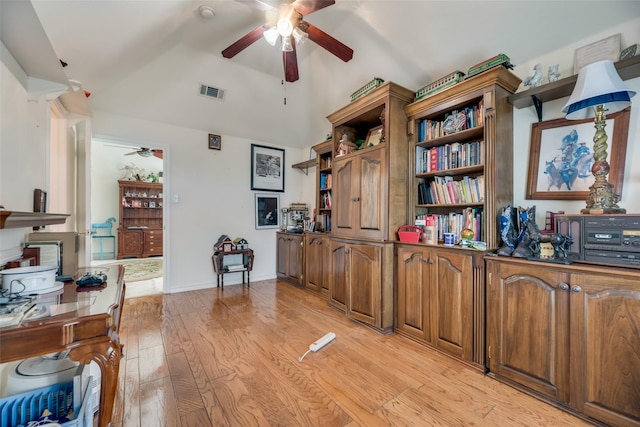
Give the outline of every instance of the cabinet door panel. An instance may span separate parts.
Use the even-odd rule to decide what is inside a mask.
[[[435,277],[432,286],[432,296],[434,303],[432,324],[434,329],[434,344],[440,348],[459,357],[471,360],[473,351],[473,340],[472,336],[473,326],[473,280],[470,276],[472,269],[472,260],[470,256],[451,252],[436,254],[434,263]]]
[[[575,401],[576,409],[592,417],[613,425],[631,425],[640,423],[640,287],[636,278],[607,275],[580,274],[572,276],[571,309],[571,321],[574,339],[571,346],[572,358],[572,382],[575,389]]]
[[[397,309],[397,330],[422,340],[431,342],[430,311],[430,301],[429,292],[430,286],[429,269],[429,252],[424,249],[400,246],[397,253],[397,282],[398,286]]]
[[[378,246],[364,245],[350,245],[348,254],[350,267],[348,274],[349,278],[349,313],[352,317],[364,322],[377,326],[380,319],[380,315],[381,257],[381,248]]]
[[[386,199],[383,198],[384,174],[384,151],[381,149],[365,153],[360,158],[359,191],[359,209],[357,209],[358,218],[356,226],[360,231],[359,236],[370,238],[382,237],[382,232],[384,228],[384,218],[383,207],[386,206]]]
[[[566,350],[569,346],[568,321],[568,290],[559,290],[558,285],[563,282],[568,284],[568,275],[540,268],[505,265],[488,262],[489,294],[487,311],[489,320],[489,369],[499,375],[514,381],[558,400],[567,401],[569,396],[568,355]]]
[[[299,285],[302,285],[301,278],[302,274],[301,270],[303,266],[303,252],[301,242],[302,244],[302,236],[294,236],[289,238],[287,243],[288,249],[288,269],[289,267],[288,276],[291,280],[291,281]]]
[[[288,273],[289,269],[288,265],[289,261],[288,250],[288,240],[286,236],[278,235],[277,240],[277,275],[279,276],[286,277]]]
[[[310,235],[308,238],[306,246],[306,267],[305,271],[306,277],[306,287],[311,290],[318,292],[322,289],[322,283],[324,279],[323,275],[325,270],[324,263],[328,260],[323,257],[323,237]]]
[[[347,247],[344,243],[338,242],[331,242],[331,267],[332,271],[329,292],[330,290],[330,303],[335,307],[346,313],[347,301],[347,282],[348,278],[347,263]]]
[[[138,230],[123,230],[118,232],[119,249],[118,250],[120,257],[129,256],[141,256],[143,252],[144,239],[142,231]]]
[[[353,217],[356,204],[352,179],[356,173],[355,168],[354,157],[343,161],[336,161],[334,168],[334,184],[335,188],[333,192],[332,219],[332,234],[336,235],[349,236],[353,235],[354,231]]]

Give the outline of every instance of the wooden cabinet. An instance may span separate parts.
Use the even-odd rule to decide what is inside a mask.
[[[393,258],[393,243],[375,244],[342,239],[331,239],[330,247],[332,272],[330,276],[329,293],[329,304],[344,312],[351,318],[366,324],[383,333],[391,332],[393,327],[393,281],[388,276],[391,272],[382,268]]]
[[[346,237],[380,239],[386,238],[386,216],[387,196],[385,189],[385,152],[381,146],[363,152],[356,156],[336,159],[335,166],[335,190],[336,200],[333,219],[333,226],[334,234]]]
[[[406,169],[408,152],[405,106],[414,99],[414,92],[390,82],[386,82],[366,95],[328,116],[333,128],[333,153],[338,152],[341,139],[346,135],[351,141],[363,141],[363,148],[350,153],[334,156],[332,169],[333,173],[333,208],[331,232],[333,236],[373,240],[378,241],[397,240],[396,230],[407,222],[407,196],[408,186]],[[367,145],[367,137],[372,130],[382,126],[381,140],[374,145]]]
[[[396,328],[397,332],[443,351],[464,361],[479,369],[484,369],[484,283],[482,279],[484,271],[483,253],[477,251],[448,249],[409,244],[396,244],[397,304],[397,315]]]
[[[513,186],[513,134],[512,123],[513,109],[507,98],[518,88],[521,80],[503,67],[497,67],[455,85],[448,89],[408,105],[406,111],[409,118],[409,132],[412,136],[412,149],[410,155],[409,169],[413,171],[409,194],[412,218],[434,215],[437,221],[439,240],[443,240],[443,232],[454,232],[459,237],[462,228],[472,228],[476,233],[476,240],[485,241],[489,249],[497,248],[500,244],[497,218],[499,210],[512,202]]]
[[[145,257],[163,255],[163,185],[159,183],[153,183],[137,181],[122,181],[118,181],[120,189],[120,218],[118,232],[118,259],[130,257]]]
[[[284,280],[298,286],[304,286],[303,270],[304,266],[304,255],[303,234],[281,232],[277,232],[277,275],[278,279]]]
[[[330,271],[329,267],[330,263],[330,252],[329,235],[321,233],[307,233],[304,238],[305,266],[305,284],[306,288],[327,295],[329,291]]]
[[[640,425],[640,353],[640,329],[640,271],[618,268],[597,268],[586,265],[552,265],[515,259],[514,258],[487,258],[487,314],[488,367],[492,375],[570,409],[576,413],[613,426]]]

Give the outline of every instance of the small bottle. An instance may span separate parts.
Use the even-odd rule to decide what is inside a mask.
[[[426,216],[425,237],[425,243],[430,244],[437,245],[437,237],[435,223],[435,219],[431,216]]]

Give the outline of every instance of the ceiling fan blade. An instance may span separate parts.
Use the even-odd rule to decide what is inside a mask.
[[[222,56],[226,58],[232,58],[246,48],[261,38],[266,29],[267,29],[265,25],[261,25],[244,36],[238,40],[222,51]]]
[[[163,151],[161,150],[152,150],[153,154],[156,158],[163,159]]]
[[[301,21],[300,28],[308,34],[309,39],[330,52],[345,62],[347,62],[353,58],[353,50],[313,25],[305,21]]]
[[[291,42],[293,50],[287,52],[283,52],[283,62],[285,73],[285,80],[288,82],[294,82],[299,79],[297,58],[295,41],[292,37]]]
[[[299,13],[304,16],[316,11],[327,7],[335,4],[335,0],[295,0],[291,5],[295,11]]]
[[[133,155],[138,154],[138,151],[134,151],[129,153],[123,154],[128,156],[130,155]]]

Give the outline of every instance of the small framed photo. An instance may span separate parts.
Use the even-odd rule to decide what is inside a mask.
[[[209,134],[208,137],[208,145],[209,149],[221,150],[221,135]]]
[[[280,203],[279,195],[267,194],[257,194],[255,196],[255,229],[264,229],[279,228],[280,225],[279,221]]]
[[[562,118],[543,122],[537,122],[532,124],[526,199],[557,200],[587,200],[590,186],[596,181],[590,170],[594,162],[593,138],[595,134],[594,119],[572,120]],[[607,160],[610,166],[608,180],[613,187],[614,193],[621,196],[623,183],[626,151],[629,128],[630,107],[619,112],[606,116],[606,124],[609,146]]]
[[[381,125],[370,130],[369,131],[365,143],[365,147],[375,146],[379,144],[384,141],[383,128],[384,127]]]
[[[149,207],[152,208],[156,208],[156,203],[155,201],[151,201],[150,203],[149,201]]]
[[[284,192],[284,178],[285,150],[255,144],[251,144],[251,190],[267,191]]]

